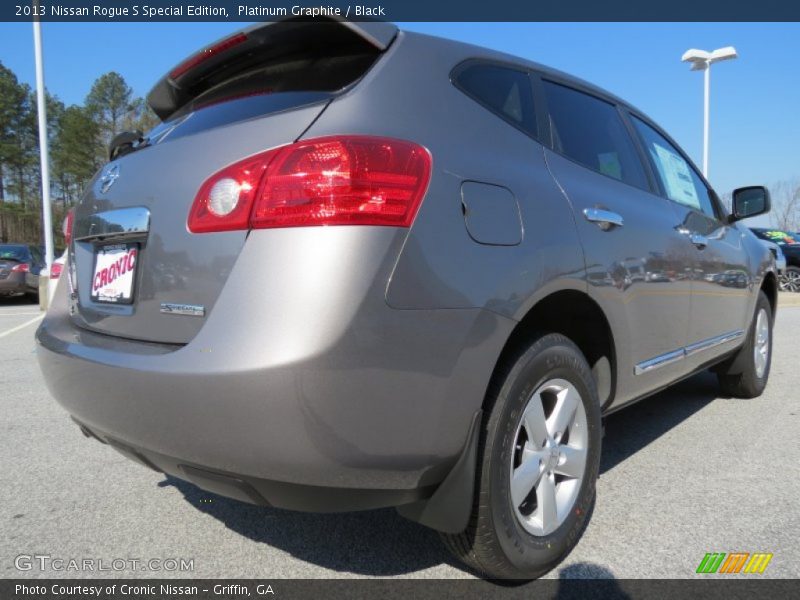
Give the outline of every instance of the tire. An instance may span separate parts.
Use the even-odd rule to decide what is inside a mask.
[[[549,571],[569,553],[581,537],[593,510],[601,450],[602,434],[599,399],[589,365],[576,345],[561,334],[547,334],[504,362],[487,395],[485,417],[481,432],[473,509],[467,529],[459,534],[442,534],[443,542],[455,556],[472,568],[491,578],[514,579],[534,579]],[[534,431],[532,437],[547,438],[542,442],[528,439],[528,431]],[[577,473],[583,463],[581,477],[565,476],[567,472]],[[566,433],[560,436],[553,429],[561,428]],[[532,487],[522,484],[536,480]],[[552,490],[558,490],[560,501]],[[547,506],[557,506],[551,512]]]
[[[800,268],[793,266],[788,266],[782,278],[781,285],[781,290],[796,293],[800,292]]]
[[[762,394],[767,384],[771,367],[773,316],[771,306],[767,297],[764,292],[760,290],[754,315],[745,343],[741,349],[730,359],[717,369],[717,375],[721,390],[726,396],[747,399],[758,397]],[[763,359],[757,358],[757,354],[763,355]],[[766,332],[766,340],[763,339]]]

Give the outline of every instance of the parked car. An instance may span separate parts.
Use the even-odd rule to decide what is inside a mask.
[[[764,228],[752,228],[753,233],[760,239],[768,241],[778,245],[785,258],[786,264],[785,272],[781,278],[780,285],[781,289],[790,292],[800,292],[800,236],[780,230]]]
[[[66,262],[67,256],[67,251],[65,251],[55,258],[49,270],[48,293],[48,299],[51,301]]]
[[[12,244],[0,244],[0,297],[5,297],[27,295],[34,299],[38,299],[38,290],[39,274],[45,265],[44,256],[41,248],[32,245],[10,243]]]
[[[723,394],[746,398],[761,395],[769,377],[777,282],[773,257],[738,220],[770,210],[765,188],[747,187],[733,192],[733,214],[726,214],[716,194],[681,148],[644,113],[598,87],[535,63],[474,46],[403,31],[388,23],[340,23],[318,21],[256,25],[210,46],[169,71],[148,94],[149,105],[164,122],[146,136],[112,144],[112,161],[96,175],[76,209],[67,262],[70,286],[61,285],[37,333],[41,368],[50,390],[87,434],[145,465],[229,497],[261,505],[325,512],[396,506],[402,515],[440,531],[453,554],[490,577],[532,578],[552,569],[577,543],[593,510],[604,416],[705,368],[716,370]],[[679,482],[685,467],[665,461]],[[650,284],[646,272],[674,273]],[[180,272],[181,286],[162,275]],[[708,281],[708,273],[736,273]]]

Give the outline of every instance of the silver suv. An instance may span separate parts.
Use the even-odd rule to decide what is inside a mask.
[[[643,113],[597,87],[534,63],[478,47],[401,31],[389,23],[283,22],[246,29],[188,58],[157,82],[147,100],[164,122],[147,135],[125,134],[113,142],[110,161],[88,187],[74,214],[67,271],[37,335],[41,367],[50,390],[87,434],[151,468],[187,480],[206,490],[256,504],[319,512],[395,506],[405,516],[440,531],[450,549],[468,564],[491,577],[533,578],[556,566],[577,542],[593,509],[603,416],[705,368],[717,371],[723,395],[757,397],[767,384],[777,283],[772,255],[738,220],[769,210],[768,194],[756,186],[735,191],[731,215],[683,151]]]

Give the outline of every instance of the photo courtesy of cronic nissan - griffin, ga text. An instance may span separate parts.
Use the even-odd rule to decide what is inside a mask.
[[[769,211],[769,197],[763,186],[736,189],[729,212],[678,145],[641,111],[600,88],[530,61],[465,44],[402,31],[388,22],[284,21],[250,27],[205,48],[164,74],[147,97],[162,123],[148,133],[122,133],[110,143],[108,164],[97,174],[69,220],[68,262],[49,310],[37,333],[39,362],[50,390],[84,433],[150,468],[190,481],[205,490],[255,504],[324,513],[394,506],[406,517],[441,532],[445,545],[464,562],[489,578],[536,578],[551,569],[576,545],[593,512],[604,416],[704,369],[716,372],[723,395],[749,399],[763,393],[769,375],[778,283],[772,254],[739,220]]]

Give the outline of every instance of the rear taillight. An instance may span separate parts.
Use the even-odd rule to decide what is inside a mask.
[[[210,47],[192,56],[173,69],[170,73],[171,79],[177,79],[197,66],[219,54],[220,54],[248,40],[246,35],[242,33],[238,33],[225,39]]]
[[[50,279],[58,279],[63,269],[62,263],[52,263],[50,270]]]
[[[11,268],[12,273],[13,272],[21,272],[26,273],[30,271],[30,265],[27,263],[20,263],[15,265]]]
[[[65,245],[69,247],[72,237],[73,228],[74,220],[74,209],[69,209],[65,214],[64,220],[62,225],[62,229],[63,235],[65,239]]]
[[[431,171],[431,156],[425,148],[407,141],[367,136],[336,136],[303,141],[255,155],[227,167],[206,180],[199,190],[189,215],[188,229],[195,233],[233,230],[324,225],[370,225],[408,227],[412,224],[428,185]]]

